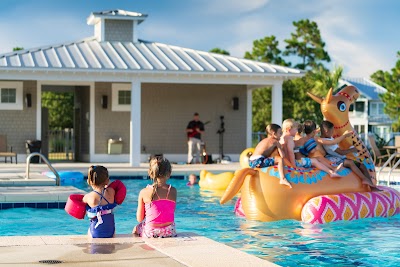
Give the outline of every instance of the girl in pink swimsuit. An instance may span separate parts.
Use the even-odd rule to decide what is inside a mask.
[[[177,189],[166,183],[170,176],[172,171],[171,163],[164,157],[159,156],[151,159],[148,174],[153,181],[153,185],[150,185],[140,191],[138,199],[137,218],[138,223],[131,232],[142,237],[162,237],[172,237],[176,236],[176,232],[174,220],[174,214],[176,205]]]

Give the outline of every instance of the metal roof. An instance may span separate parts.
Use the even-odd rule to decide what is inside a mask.
[[[259,75],[270,74],[276,76],[302,76],[305,72],[297,69],[223,55],[165,44],[140,40],[138,42],[98,41],[94,36],[84,40],[18,51],[0,55],[0,69],[37,70],[59,70],[66,71],[71,70],[76,71],[83,70],[120,71],[145,72],[153,71],[162,72],[205,73],[224,74],[228,73],[233,74]]]
[[[341,79],[343,84],[352,85],[358,88],[361,93],[365,97],[370,100],[380,100],[379,95],[387,92],[387,89],[377,84],[366,78],[355,78],[345,77]]]

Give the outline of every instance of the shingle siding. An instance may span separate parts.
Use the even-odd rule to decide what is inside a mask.
[[[0,133],[7,135],[7,141],[8,145],[12,145],[14,151],[21,155],[21,153],[26,154],[25,142],[30,139],[32,140],[36,139],[36,111],[37,107],[36,102],[36,81],[23,81],[23,98],[25,98],[26,94],[29,93],[32,95],[32,107],[27,108],[23,99],[23,110],[0,110]]]
[[[106,19],[104,25],[105,41],[113,41],[128,42],[132,42],[133,38],[133,22],[128,20],[110,20]]]

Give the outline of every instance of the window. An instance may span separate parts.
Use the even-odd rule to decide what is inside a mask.
[[[120,90],[119,92],[118,90],[118,104],[121,105],[130,105],[131,103],[131,91]]]
[[[377,103],[371,103],[370,106],[370,115],[376,115],[378,114]]]
[[[16,103],[16,88],[1,88],[1,103]]]
[[[130,111],[131,109],[131,84],[123,83],[113,83],[112,86],[112,97],[111,104],[112,102],[111,109],[113,111]]]
[[[356,112],[364,112],[364,102],[356,102],[355,104],[355,108]]]
[[[23,90],[23,83],[21,82],[14,82],[0,81],[0,110],[22,110],[23,108],[23,98],[22,94]]]
[[[380,103],[374,102],[376,103],[371,103],[370,106],[370,115],[384,115],[384,103]]]

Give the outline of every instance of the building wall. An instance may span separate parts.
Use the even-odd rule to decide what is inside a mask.
[[[131,42],[133,39],[133,22],[128,20],[110,20],[106,19],[104,25],[105,40],[108,41],[122,41]]]
[[[7,136],[7,141],[8,145],[12,145],[14,151],[20,154],[26,154],[26,150],[25,146],[26,140],[36,140],[36,113],[37,107],[36,88],[37,84],[36,81],[24,81],[23,84],[23,110],[0,110],[0,134],[3,134]],[[30,93],[32,97],[32,107],[27,107],[25,104],[25,97],[27,93]]]
[[[224,154],[233,153],[239,153],[245,148],[246,140],[246,87],[238,85],[190,84],[145,84],[142,88],[142,149],[145,148],[144,152],[152,154],[165,153],[170,153],[174,154],[187,153],[187,138],[185,130],[189,121],[193,119],[193,113],[198,112],[203,123],[210,121],[205,127],[205,133],[203,137],[209,153],[218,153],[219,149],[219,136],[217,132],[221,125],[220,116],[224,116],[224,124],[225,132],[223,136],[224,150]],[[233,97],[239,97],[239,110],[233,110],[231,103]]]
[[[106,154],[108,150],[108,139],[117,139],[122,138],[123,142],[122,154],[129,154],[130,142],[129,144],[130,136],[130,112],[111,112],[111,83],[97,82],[95,85],[95,154]],[[108,104],[106,109],[102,108],[101,101],[102,96],[107,96],[107,100]]]
[[[216,154],[219,152],[219,136],[217,132],[221,125],[220,117],[224,115],[224,122],[225,132],[223,136],[224,154],[234,153],[239,155],[246,147],[246,87],[241,85],[183,84],[163,84],[149,83],[142,84],[141,119],[141,141],[142,153],[147,154],[183,154],[187,153],[187,138],[185,130],[188,122],[193,119],[193,112],[198,112],[203,122],[211,121],[205,126],[206,130],[203,139],[206,143],[208,152]],[[123,153],[129,154],[129,138],[130,112],[111,112],[111,83],[95,83],[95,122],[96,128],[95,139],[95,154],[107,154],[107,139],[112,138],[123,138]],[[101,95],[108,95],[108,106],[106,110],[101,107]],[[232,110],[232,97],[239,97],[239,110]]]

